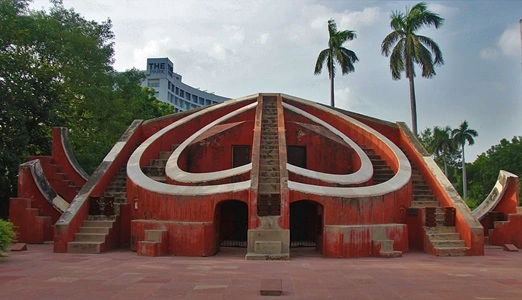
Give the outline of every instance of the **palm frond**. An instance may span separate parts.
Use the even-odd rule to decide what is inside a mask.
[[[393,50],[390,57],[390,69],[392,73],[392,79],[397,80],[401,79],[401,73],[404,71],[405,67],[403,57],[403,45],[404,43],[401,39],[396,45],[393,49]]]
[[[430,48],[431,52],[433,53],[435,57],[433,61],[434,65],[440,65],[444,64],[443,56],[441,51],[437,43],[435,43],[432,39],[425,36],[417,35],[417,39],[425,45]]]
[[[327,62],[327,60],[329,53],[329,49],[323,49],[319,54],[315,65],[314,74],[318,75],[319,74],[320,74],[323,68],[323,65],[326,60]]]
[[[381,53],[386,56],[390,56],[389,55],[394,44],[402,37],[404,37],[404,32],[399,30],[396,30],[387,35],[383,41],[381,45]]]

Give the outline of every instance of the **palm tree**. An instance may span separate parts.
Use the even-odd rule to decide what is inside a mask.
[[[443,25],[444,19],[437,14],[428,10],[426,3],[422,2],[415,5],[405,13],[398,11],[393,12],[390,16],[390,25],[393,31],[385,37],[381,45],[381,53],[387,57],[390,56],[390,68],[393,80],[400,80],[402,71],[405,71],[406,76],[409,80],[410,92],[410,102],[412,118],[412,128],[415,135],[417,135],[417,120],[416,103],[414,83],[415,71],[414,64],[419,64],[422,69],[422,77],[430,78],[436,74],[434,66],[444,64],[443,57],[438,45],[431,39],[425,36],[415,34],[415,32],[424,26],[433,26],[436,28]]]
[[[433,147],[434,154],[438,157],[442,156],[443,160],[444,170],[446,177],[448,177],[447,158],[449,154],[455,151],[455,142],[452,140],[451,135],[452,129],[448,126],[442,128],[435,125],[433,132],[432,149]]]
[[[331,91],[330,92],[331,106],[335,107],[334,95],[335,62],[339,64],[343,75],[354,71],[355,69],[353,64],[359,60],[353,51],[343,47],[342,45],[347,41],[355,39],[356,37],[355,31],[350,30],[338,31],[334,19],[329,19],[328,24],[329,38],[328,47],[320,52],[316,62],[314,74],[319,75],[323,69],[323,65],[326,60],[329,74]]]
[[[466,141],[470,145],[474,145],[474,138],[478,136],[477,131],[468,127],[468,122],[463,120],[463,123],[457,128],[452,131],[452,138],[456,143],[462,147],[462,163],[463,185],[463,198],[466,199],[467,195],[467,185],[466,172],[465,157],[464,148]]]

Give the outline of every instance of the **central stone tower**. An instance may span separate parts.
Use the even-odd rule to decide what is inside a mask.
[[[281,95],[262,94],[258,100],[254,132],[252,170],[251,176],[252,182],[252,187],[250,191],[250,215],[248,235],[248,252],[245,259],[257,259],[262,260],[267,259],[282,260],[289,259],[290,237],[289,224],[288,213],[288,173],[286,169],[286,150],[285,129]]]

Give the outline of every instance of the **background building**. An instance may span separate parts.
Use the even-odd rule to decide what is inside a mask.
[[[142,84],[145,87],[149,87],[154,89],[156,98],[171,105],[175,106],[177,111],[184,111],[203,106],[222,102],[229,99],[228,98],[209,93],[190,86],[182,82],[182,76],[174,72],[174,67],[172,62],[167,58],[148,58],[146,73],[147,77]]]

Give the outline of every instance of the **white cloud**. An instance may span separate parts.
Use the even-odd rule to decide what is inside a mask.
[[[454,16],[459,13],[459,9],[455,7],[452,7],[448,6],[438,3],[428,3],[429,9],[435,13],[436,13],[445,18]]]
[[[513,24],[506,28],[497,40],[496,47],[483,48],[480,52],[480,58],[487,60],[493,60],[499,58],[501,54],[508,56],[519,56],[521,53],[521,46],[519,28],[519,24]]]
[[[168,37],[160,40],[154,40],[150,41],[142,48],[138,48],[133,51],[134,66],[139,66],[143,65],[147,58],[152,57],[165,57],[165,49],[168,47],[170,40]]]
[[[259,37],[258,42],[261,44],[266,44],[268,41],[270,37],[270,34],[268,33],[264,33]]]
[[[521,53],[521,49],[519,28],[519,24],[514,24],[509,27],[503,32],[498,41],[497,44],[500,49],[504,55],[513,56],[519,56]]]
[[[487,60],[492,60],[496,59],[499,55],[499,51],[497,49],[493,48],[484,48],[479,53],[481,58]]]
[[[328,20],[332,18],[336,21],[337,26],[339,30],[349,29],[350,30],[357,30],[362,27],[368,27],[374,25],[382,16],[382,10],[378,7],[367,7],[360,11],[354,11],[346,10],[342,12],[326,11],[321,11],[317,17],[310,22],[310,27],[314,29],[321,29],[326,28]]]

